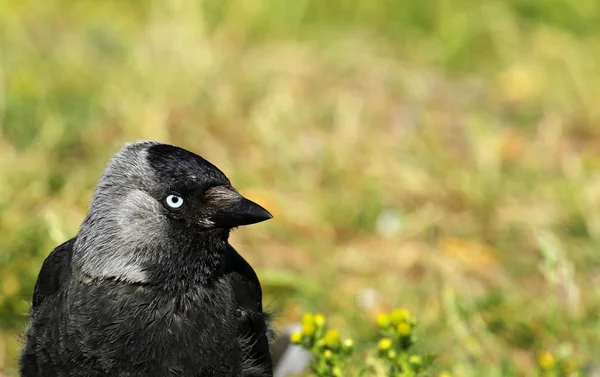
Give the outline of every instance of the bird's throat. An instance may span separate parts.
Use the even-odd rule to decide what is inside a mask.
[[[217,239],[211,239],[187,245],[176,250],[172,250],[164,260],[151,268],[150,281],[158,287],[164,289],[173,293],[184,292],[197,287],[210,287],[219,277],[222,273],[222,256],[227,249],[228,245],[227,240]]]

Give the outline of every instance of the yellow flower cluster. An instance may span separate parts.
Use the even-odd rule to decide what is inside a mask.
[[[377,320],[377,325],[384,335],[379,344],[379,351],[387,351],[381,346],[391,348],[393,342],[397,342],[401,349],[407,349],[413,344],[413,329],[416,324],[416,320],[411,316],[409,311],[405,309],[394,309],[390,314],[384,313],[378,315]]]
[[[542,376],[553,376],[557,374],[562,375],[570,376],[576,373],[580,370],[578,363],[576,361],[569,358],[557,358],[552,352],[544,351],[540,353],[539,352],[537,360],[538,366],[541,371]]]
[[[376,363],[384,363],[388,369],[387,377],[413,377],[421,374],[430,368],[434,360],[434,356],[430,354],[416,354],[412,348],[415,340],[414,331],[417,322],[407,309],[396,309],[388,313],[380,314],[377,318],[377,326],[381,336],[377,345],[377,358],[372,358],[368,365],[362,365],[361,373],[375,367]],[[290,338],[292,343],[300,346],[311,353],[314,357],[311,368],[314,375],[320,377],[342,377],[347,361],[353,350],[354,346],[353,340],[349,338],[343,339],[337,330],[328,328],[327,321],[323,315],[307,313],[302,317],[300,330],[293,333]],[[438,377],[452,377],[448,372],[441,372]]]
[[[296,344],[311,352],[315,356],[316,361],[313,365],[314,372],[319,376],[342,377],[342,368],[346,359],[351,353],[354,347],[353,339],[347,338],[343,340],[337,330],[327,328],[327,323],[326,318],[320,314],[305,313],[302,319],[302,326],[301,330],[291,334],[290,339],[293,344]]]
[[[383,313],[378,316],[376,322],[382,337],[380,339],[377,345],[378,355],[389,367],[389,375],[395,377],[413,376],[425,370],[431,364],[431,358],[424,358],[419,355],[411,353],[410,349],[414,342],[414,337],[413,330],[417,323],[408,310],[404,309],[395,309],[390,313]]]

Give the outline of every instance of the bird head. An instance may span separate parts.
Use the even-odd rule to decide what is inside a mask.
[[[230,228],[261,222],[273,218],[268,211],[256,203],[244,197],[233,188],[228,178],[216,167],[198,155],[178,147],[151,141],[143,141],[125,145],[110,161],[93,195],[86,218],[82,224],[75,242],[73,264],[84,274],[91,277],[110,277],[133,282],[144,282],[151,267],[164,262],[169,258],[194,253],[207,257],[225,248]]]

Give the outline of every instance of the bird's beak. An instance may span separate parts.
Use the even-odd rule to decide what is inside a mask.
[[[217,208],[217,212],[210,216],[209,220],[214,223],[214,227],[223,228],[230,228],[257,223],[270,219],[273,217],[266,209],[254,202],[245,198],[232,188],[225,186],[219,186],[209,189],[205,195],[205,199]]]

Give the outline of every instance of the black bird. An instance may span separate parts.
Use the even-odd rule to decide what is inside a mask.
[[[149,141],[143,141],[125,145],[109,163],[93,195],[88,212],[76,236],[54,249],[44,262],[35,285],[25,345],[20,358],[20,372],[23,377],[36,376],[153,376],[273,376],[269,348],[268,316],[263,312],[261,287],[254,269],[227,243],[230,230],[235,227],[259,222],[273,218],[267,210],[240,195],[220,170],[199,156],[175,146]]]

